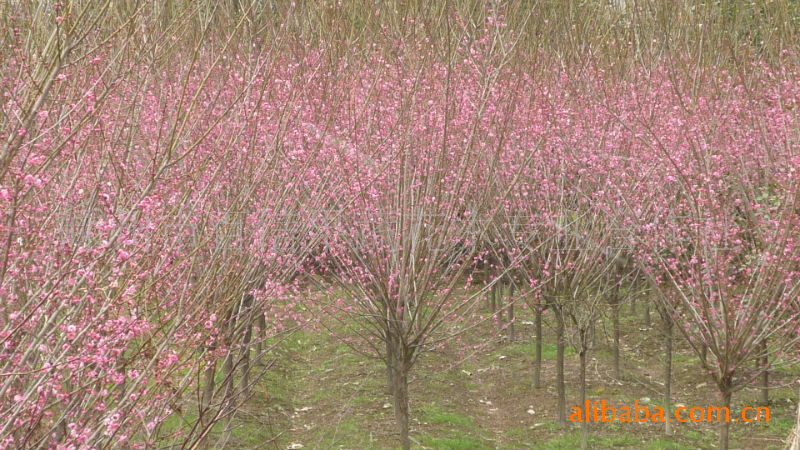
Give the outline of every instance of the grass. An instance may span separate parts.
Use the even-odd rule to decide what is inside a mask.
[[[489,450],[493,448],[486,443],[480,441],[473,437],[467,436],[443,437],[445,438],[426,436],[421,436],[418,440],[425,448],[433,450]]]
[[[652,441],[647,443],[646,450],[693,450],[697,447],[689,446],[677,442],[661,438]]]
[[[446,410],[440,406],[432,405],[420,407],[419,409],[422,421],[432,424],[439,424],[452,425],[466,428],[474,426],[473,419],[464,415]]]
[[[771,434],[786,436],[788,435],[794,425],[794,419],[789,417],[771,417],[769,422],[760,422],[754,425],[768,431]]]
[[[496,358],[502,355],[516,357],[534,358],[536,351],[536,347],[535,343],[529,343],[525,344],[512,344],[504,347],[500,350],[493,353]],[[555,360],[557,357],[557,348],[556,344],[548,343],[544,342],[542,346],[542,360]],[[577,354],[576,352],[571,346],[565,346],[564,353],[566,358]]]
[[[603,449],[614,449],[638,446],[642,444],[641,440],[628,435],[621,435],[606,437],[589,436],[589,444],[590,448]],[[542,450],[573,450],[581,448],[581,435],[580,431],[574,431],[567,434],[559,436],[544,443],[541,447],[536,447]]]

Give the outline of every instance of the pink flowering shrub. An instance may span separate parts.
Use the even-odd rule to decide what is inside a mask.
[[[192,448],[207,439],[213,425],[230,417],[259,375],[253,369],[271,338],[305,327],[320,330],[339,320],[338,336],[357,351],[385,360],[403,445],[409,447],[408,377],[418,357],[449,342],[461,347],[459,334],[485,318],[477,309],[482,288],[510,279],[533,306],[555,310],[562,355],[567,326],[578,330],[581,357],[589,350],[588,337],[605,295],[626,281],[609,268],[624,257],[658,291],[664,306],[695,350],[725,400],[772,366],[748,364],[769,356],[770,364],[796,362],[800,328],[800,196],[798,69],[754,63],[741,75],[712,70],[687,77],[663,64],[619,75],[595,66],[592,59],[573,73],[556,56],[516,54],[517,37],[496,14],[482,26],[446,43],[427,37],[409,42],[380,38],[380,46],[335,55],[330,49],[285,37],[270,43],[202,32],[197,41],[163,38],[149,48],[138,33],[118,42],[87,27],[83,35],[54,34],[76,52],[26,54],[18,29],[4,37],[10,48],[0,79],[0,413],[0,449],[149,448],[158,443]],[[56,33],[66,33],[75,18],[58,11]],[[169,417],[193,418],[189,428],[164,427]],[[488,265],[490,275],[479,280],[478,265]],[[138,43],[153,53],[125,49]]]

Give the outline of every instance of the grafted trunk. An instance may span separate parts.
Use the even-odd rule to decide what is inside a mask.
[[[394,367],[394,373],[392,379],[393,384],[392,387],[396,420],[402,449],[405,450],[410,450],[409,420],[408,369],[406,362],[400,357],[395,356]],[[396,356],[398,351],[394,351]]]
[[[393,348],[388,338],[386,341],[386,375],[387,379],[386,390],[386,394],[393,395],[394,391],[394,355]]]
[[[513,297],[515,289],[515,285],[512,283],[509,287],[509,295],[508,318],[509,322],[508,327],[509,341],[514,343],[515,339],[515,332],[514,323],[515,319],[514,314],[514,301]]]
[[[535,315],[535,331],[536,335],[534,369],[534,388],[540,388],[541,384],[542,349],[543,340],[542,331],[542,308],[537,304]]]
[[[259,331],[256,337],[255,335],[256,343],[256,364],[260,364],[262,359],[263,347],[263,341],[265,336],[266,324],[266,320],[263,312],[258,312],[256,320],[256,325]]]
[[[760,367],[759,367],[762,372],[760,378],[759,403],[763,406],[768,406],[769,402],[769,375],[768,368],[769,364],[768,353],[768,343],[764,339],[760,345],[761,351],[761,356],[756,360]]]
[[[498,319],[498,326],[502,333],[504,327],[505,319],[505,314],[503,302],[503,299],[505,287],[503,284],[498,283],[496,291],[496,311]]]
[[[223,432],[219,439],[217,446],[219,448],[224,448],[227,444],[232,436],[232,414],[235,403],[234,396],[234,353],[232,349],[229,349],[223,364],[223,380],[224,392],[221,404],[222,414],[224,418],[224,424]]]
[[[253,313],[252,309],[254,301],[254,297],[248,293],[242,300],[242,310],[245,315],[244,322],[245,330],[242,338],[241,359],[242,393],[245,397],[249,395],[249,377],[251,366],[251,357],[250,359],[253,322]]]
[[[718,447],[719,450],[729,450],[729,434],[730,426],[729,421],[722,419],[724,420],[720,420],[720,425]],[[730,387],[730,382],[725,382],[722,391],[722,397],[721,406],[730,410],[732,394]]]
[[[617,381],[621,379],[620,361],[620,322],[619,318],[620,314],[620,304],[618,300],[615,300],[612,309],[613,331],[613,363],[614,377]]]
[[[228,329],[226,340],[227,353],[222,366],[222,377],[223,397],[221,401],[221,415],[224,419],[225,423],[222,434],[218,440],[217,447],[224,448],[232,435],[232,410],[235,403],[234,397],[235,393],[234,376],[235,363],[234,362],[235,354],[234,343],[236,338],[236,334],[244,299],[236,303],[230,311],[226,320]]]
[[[204,388],[199,409],[200,410],[201,420],[204,424],[208,422],[202,419],[206,414],[210,414],[210,408],[215,390],[216,360],[213,360],[205,371],[204,376]]]
[[[242,379],[241,383],[242,387],[242,392],[244,396],[248,396],[250,392],[249,385],[250,387],[250,378],[251,360],[250,356],[251,348],[252,328],[252,324],[248,323],[242,341],[242,362],[241,373]]]
[[[497,296],[498,284],[496,281],[491,287],[489,295],[490,303],[490,312],[493,314],[497,312]]]
[[[584,450],[588,449],[589,420],[590,414],[588,404],[586,397],[586,368],[587,364],[586,357],[588,351],[586,347],[587,342],[586,337],[586,330],[580,330],[581,349],[579,354],[580,362],[580,404],[584,409],[584,415],[583,420],[581,423],[581,449]]]
[[[557,341],[557,376],[556,385],[557,383],[559,425],[566,430],[567,427],[566,397],[565,388],[564,358],[565,342],[564,334],[565,333],[563,317],[558,309],[555,309],[556,313],[557,327],[556,329],[557,333],[556,337]]]
[[[672,418],[671,393],[671,385],[673,337],[672,331],[673,325],[672,319],[667,316],[663,318],[664,328],[665,365],[664,366],[664,390],[665,418]],[[665,421],[665,434],[670,435],[673,433],[671,421],[669,419]]]

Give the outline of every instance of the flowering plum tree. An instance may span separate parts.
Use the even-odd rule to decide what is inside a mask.
[[[650,273],[677,326],[700,357],[702,366],[713,380],[721,395],[721,406],[730,407],[733,393],[753,383],[767,368],[762,364],[748,364],[770,355],[784,361],[795,359],[797,353],[784,351],[796,348],[798,315],[793,306],[798,296],[797,201],[797,157],[789,150],[793,138],[785,134],[783,126],[767,125],[773,123],[788,124],[797,121],[792,112],[770,105],[771,99],[785,95],[781,86],[768,80],[758,80],[754,83],[766,104],[751,103],[747,107],[749,114],[743,116],[742,98],[754,98],[744,95],[744,87],[727,78],[715,81],[742,96],[693,99],[681,97],[682,87],[676,86],[659,107],[673,127],[666,131],[646,127],[643,134],[652,138],[652,151],[661,157],[660,170],[665,171],[670,188],[650,192],[649,205],[632,196],[628,202],[636,212],[630,216],[639,220],[636,237],[640,249],[645,250]],[[727,449],[729,424],[725,419],[720,426],[719,449]],[[692,102],[692,108],[669,108],[667,102]],[[755,109],[766,119],[759,121]]]
[[[342,291],[321,308],[349,332],[340,336],[357,351],[382,358],[387,367],[402,448],[410,449],[408,380],[411,369],[422,352],[452,332],[458,323],[473,319],[477,295],[457,296],[458,285],[474,257],[474,235],[481,235],[484,221],[477,216],[480,211],[491,217],[492,207],[487,208],[491,192],[479,183],[504,148],[502,123],[513,110],[501,105],[513,105],[509,98],[514,92],[496,89],[499,71],[480,59],[492,56],[483,55],[451,67],[428,62],[425,49],[419,59],[392,62],[379,57],[372,66],[380,70],[360,67],[362,80],[373,80],[369,86],[359,87],[352,93],[357,110],[367,109],[367,123],[352,118],[350,140],[340,140],[332,149],[334,159],[348,149],[360,149],[364,157],[336,169],[345,172],[340,178],[352,182],[342,196],[336,226],[329,230],[329,255],[333,266],[328,275]],[[489,44],[493,35],[488,33],[481,46]]]

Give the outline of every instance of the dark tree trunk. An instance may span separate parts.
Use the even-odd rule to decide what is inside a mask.
[[[405,450],[410,450],[409,420],[408,369],[406,362],[400,357],[396,357],[393,363],[394,369],[394,373],[392,379],[393,383],[392,387],[396,420],[402,449]],[[394,351],[396,356],[398,351]]]
[[[581,349],[579,354],[580,360],[580,403],[584,410],[584,415],[583,420],[581,423],[581,449],[584,450],[588,449],[589,419],[590,415],[586,395],[586,356],[587,352],[586,345],[586,330],[580,330]]]
[[[223,380],[224,392],[221,406],[224,423],[223,431],[217,443],[217,448],[224,448],[232,436],[232,425],[233,411],[235,406],[234,365],[234,351],[229,349],[223,364]]]
[[[616,299],[612,308],[613,326],[613,362],[614,378],[617,380],[621,380],[620,361],[620,303],[618,299]]]
[[[242,353],[242,364],[241,373],[242,379],[241,383],[242,387],[242,392],[244,396],[248,396],[250,392],[249,386],[250,384],[250,378],[251,360],[250,356],[251,350],[252,324],[247,323],[242,343],[243,344]]]
[[[496,311],[498,319],[498,325],[501,332],[503,331],[504,326],[505,322],[504,299],[503,300],[505,288],[503,284],[498,283],[496,293]]]
[[[663,318],[664,328],[665,361],[664,372],[664,383],[665,387],[664,391],[665,417],[665,433],[670,436],[673,432],[670,418],[672,417],[671,396],[671,385],[673,338],[672,330],[673,328],[673,324],[672,319],[665,314],[666,317]]]
[[[232,403],[232,399],[234,391],[234,351],[229,350],[223,363],[223,374],[224,396],[223,400],[225,404]]]
[[[761,355],[757,360],[758,363],[762,372],[760,378],[760,388],[758,401],[763,406],[769,406],[769,376],[768,367],[769,363],[768,354],[768,344],[765,339],[760,345],[761,349]]]
[[[241,390],[244,396],[249,396],[249,377],[251,366],[251,358],[250,360],[253,320],[253,312],[252,310],[254,299],[252,295],[248,294],[243,298],[242,305],[242,309],[245,316],[244,324],[245,328],[242,340],[242,350],[241,348],[242,362],[241,373],[242,379],[241,384],[242,388]]]
[[[215,390],[216,361],[212,361],[210,365],[206,370],[204,376],[204,388],[201,400],[200,409],[199,407],[202,423],[207,423],[206,421],[202,420],[204,415],[211,414],[209,410],[212,403]]]
[[[222,434],[219,439],[217,446],[223,448],[231,438],[232,434],[232,414],[235,403],[235,383],[234,385],[235,356],[234,343],[236,342],[237,330],[241,316],[244,299],[243,297],[239,302],[234,305],[229,314],[227,322],[228,331],[226,342],[228,350],[222,366],[222,377],[223,397],[221,401],[221,415],[224,419],[225,423]]]
[[[265,336],[266,324],[266,320],[263,312],[258,312],[256,320],[256,325],[259,331],[256,337],[256,346],[255,350],[256,354],[256,364],[259,364],[261,361],[263,350],[263,341]]]
[[[490,312],[494,315],[497,311],[497,296],[498,284],[496,281],[492,286],[490,290],[489,299],[490,297]]]
[[[541,384],[542,349],[543,340],[542,331],[542,307],[537,304],[535,315],[535,331],[536,335],[534,369],[534,388],[540,388]]]
[[[512,283],[509,287],[509,295],[508,318],[509,323],[508,326],[509,341],[513,343],[515,341],[514,314],[514,301],[513,297],[515,289],[515,285]]]
[[[394,367],[395,363],[393,347],[388,338],[386,341],[386,379],[387,381],[385,394],[389,395],[394,395]]]
[[[567,429],[566,401],[564,363],[565,337],[564,321],[561,312],[557,309],[553,309],[556,313],[557,327],[556,329],[557,333],[556,337],[557,341],[557,381],[558,407],[559,424],[562,428]]]
[[[722,419],[720,422],[720,426],[718,450],[729,450],[729,434],[730,426],[729,421]],[[728,386],[731,384],[728,382],[722,392],[722,402],[721,406],[730,410],[732,394],[731,390]]]

